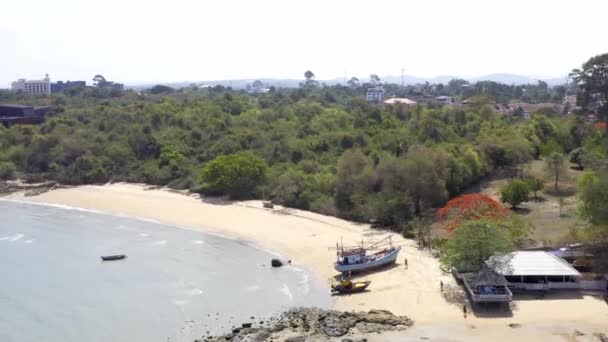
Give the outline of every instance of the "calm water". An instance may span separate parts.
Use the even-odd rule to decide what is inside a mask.
[[[305,305],[329,306],[329,295],[316,281],[311,281],[305,271],[296,267],[273,269],[269,266],[271,254],[243,242],[145,221],[65,208],[0,201],[0,261],[2,266],[0,280],[0,341],[130,341],[191,341],[208,331],[217,332],[255,316],[256,320],[290,306]],[[100,262],[100,255],[128,254],[126,261]]]

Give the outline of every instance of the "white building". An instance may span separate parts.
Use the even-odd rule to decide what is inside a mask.
[[[12,91],[21,91],[30,94],[51,94],[51,82],[48,74],[41,80],[33,80],[19,79],[12,83]]]
[[[449,105],[454,103],[454,101],[453,97],[449,96],[437,96],[435,99],[435,101],[439,104],[445,105]]]
[[[377,103],[381,103],[384,99],[385,90],[382,86],[378,86],[373,88],[369,88],[366,95],[367,99],[367,101]]]

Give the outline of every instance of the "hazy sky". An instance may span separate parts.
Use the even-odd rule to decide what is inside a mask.
[[[371,73],[382,75],[399,75],[402,67],[410,74],[420,76],[454,75],[475,76],[492,73],[514,73],[540,77],[561,77],[593,55],[608,52],[607,0],[444,0],[390,1],[386,0],[350,1],[333,0],[277,1],[229,0],[3,0],[0,12],[0,87],[8,87],[13,80],[21,77],[38,79],[48,72],[53,80],[89,80],[99,72],[109,79],[126,83],[273,77],[302,79],[304,70],[310,69],[321,79],[348,76],[366,77]]]

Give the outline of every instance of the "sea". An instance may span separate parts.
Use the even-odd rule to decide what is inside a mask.
[[[228,332],[232,327],[248,321],[256,324],[288,308],[300,306],[330,307],[330,296],[323,283],[301,267],[288,265],[281,268],[272,268],[269,261],[279,255],[259,248],[250,242],[212,235],[146,220],[112,215],[69,207],[0,200],[0,342],[56,341],[68,342],[147,341],[193,341],[205,336]],[[128,258],[118,261],[102,261],[100,255],[126,254]]]

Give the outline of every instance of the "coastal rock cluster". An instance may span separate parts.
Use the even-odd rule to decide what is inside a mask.
[[[363,342],[367,340],[363,336],[374,333],[379,333],[386,331],[404,330],[413,325],[413,321],[405,316],[397,316],[388,311],[382,310],[371,310],[367,312],[345,312],[312,308],[294,308],[255,327],[252,323],[245,323],[239,328],[234,328],[231,333],[220,336],[205,336],[194,342],[217,342],[221,341],[242,342],[283,341],[291,342],[324,341]]]
[[[57,182],[51,181],[40,183],[26,183],[19,181],[0,181],[0,196],[18,192],[23,192],[25,196],[35,196],[53,189],[58,186]]]

